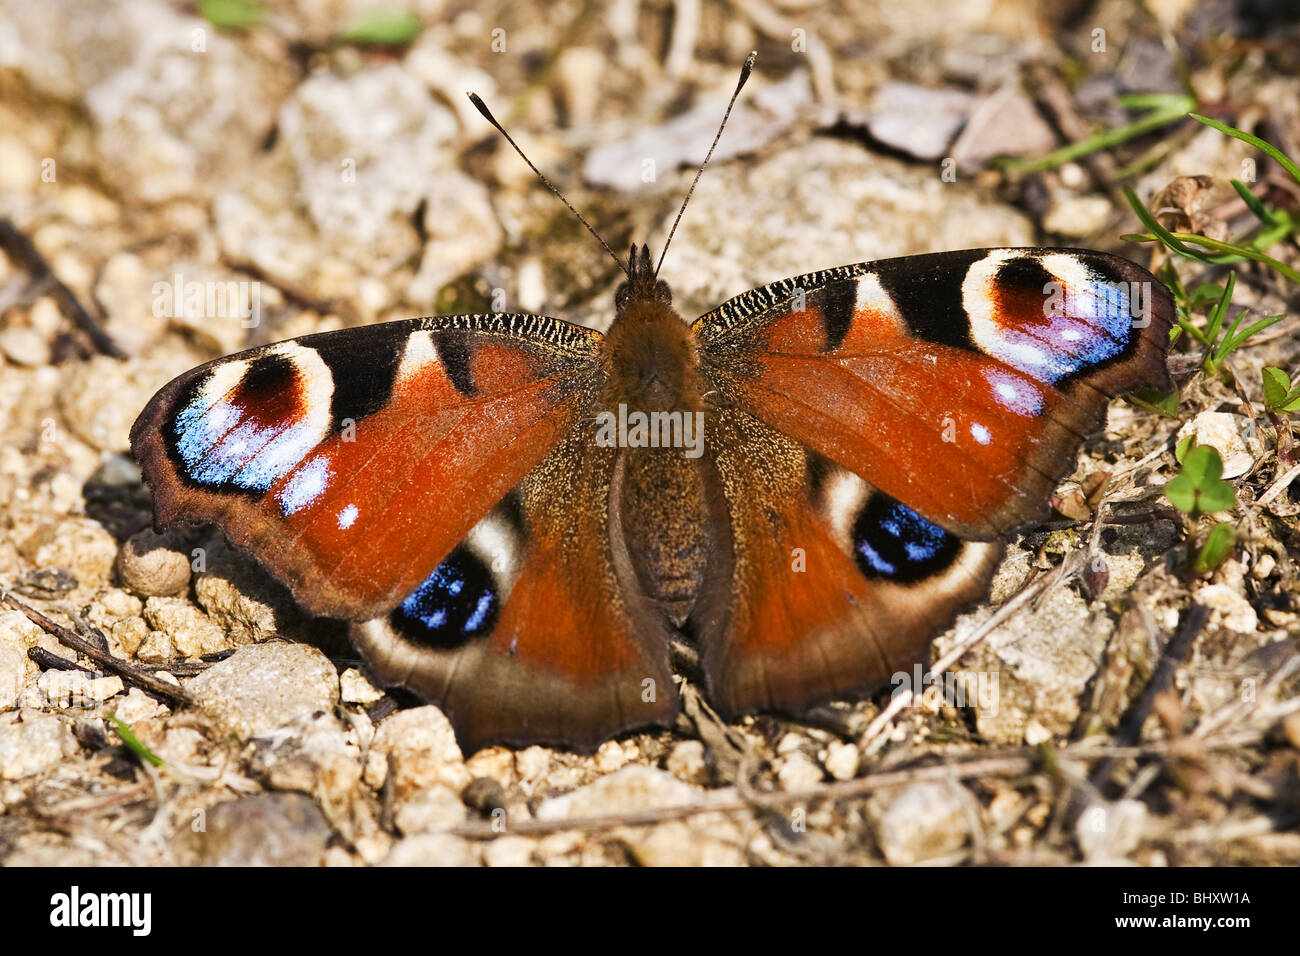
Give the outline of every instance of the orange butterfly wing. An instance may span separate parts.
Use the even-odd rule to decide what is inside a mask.
[[[612,506],[622,467],[618,449],[595,447],[586,425],[580,426],[523,480],[504,505],[485,518],[416,593],[389,615],[353,627],[353,639],[380,680],[403,685],[445,709],[469,751],[491,741],[515,744],[556,743],[588,750],[621,731],[654,724],[669,725],[679,707],[668,656],[671,633],[663,616],[641,596],[618,518]]]
[[[1142,386],[1169,387],[1164,361],[1174,309],[1165,288],[1138,266],[1110,256],[1061,250],[973,250],[865,264],[791,279],[745,293],[699,319],[693,327],[703,373],[718,398],[709,444],[715,451],[719,493],[711,520],[717,552],[694,618],[712,699],[728,714],[772,707],[796,712],[816,700],[877,684],[922,656],[929,639],[965,605],[985,595],[1007,533],[1049,514],[1048,495],[1072,467],[1077,446],[1103,421],[1109,397]]]
[[[133,447],[154,492],[158,525],[184,518],[213,522],[290,587],[296,600],[313,613],[352,620],[354,638],[382,682],[402,684],[446,708],[467,748],[498,740],[592,746],[628,727],[670,722],[677,708],[663,621],[640,604],[609,498],[619,472],[617,449],[598,449],[592,441],[593,404],[604,379],[599,333],[556,320],[520,314],[422,319],[314,335],[223,358],[182,375],[158,393],[132,428]]]
[[[180,376],[154,396],[133,427],[131,445],[155,494],[156,521],[161,527],[181,517],[213,522],[288,585],[301,605],[318,614],[359,620],[386,612],[408,595],[479,519],[559,441],[600,380],[598,334],[557,320],[519,314],[420,319],[312,335],[216,360]]]
[[[859,475],[954,534],[988,541],[1047,515],[1050,491],[1073,466],[1073,451],[1103,422],[1109,398],[1143,386],[1170,388],[1164,359],[1173,318],[1173,303],[1163,285],[1139,267],[1116,257],[1074,251],[998,249],[908,257],[812,274],[751,291],[704,316],[694,326],[703,364],[721,395]]]

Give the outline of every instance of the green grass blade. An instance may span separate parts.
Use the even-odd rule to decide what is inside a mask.
[[[1103,131],[1078,142],[1070,144],[1036,160],[1011,162],[1004,164],[1005,168],[1019,172],[1035,172],[1055,167],[1086,155],[1106,149],[1153,130],[1180,120],[1197,106],[1194,97],[1177,94],[1138,94],[1120,99],[1122,103],[1136,107],[1153,106],[1151,112],[1130,124],[1110,130]]]
[[[114,715],[110,714],[105,716],[125,746],[142,760],[156,766],[162,766],[166,763],[162,758],[155,754],[139,740],[129,726]]]
[[[1222,295],[1211,312],[1207,323],[1206,336],[1212,342],[1217,342],[1219,333],[1227,308],[1231,301],[1233,291],[1235,287],[1235,273],[1229,273]]]
[[[1294,282],[1300,283],[1300,272],[1273,258],[1251,249],[1193,234],[1175,233],[1174,237],[1181,242],[1191,242],[1235,256],[1263,263]],[[1223,264],[1223,262],[1216,262],[1212,264]]]
[[[1273,159],[1300,184],[1300,167],[1274,146],[1266,141],[1246,132],[1205,116],[1193,112],[1188,114],[1194,119],[1219,131],[1259,149]]]
[[[1225,337],[1225,347],[1223,353],[1224,357],[1254,335],[1276,324],[1286,317],[1284,313],[1265,317],[1254,323],[1236,335],[1230,334]],[[1238,317],[1238,322],[1234,324],[1234,330],[1242,318]]]
[[[1276,217],[1263,204],[1260,199],[1253,194],[1245,184],[1236,179],[1231,179],[1230,183],[1253,214],[1263,223],[1272,226],[1277,224]]]

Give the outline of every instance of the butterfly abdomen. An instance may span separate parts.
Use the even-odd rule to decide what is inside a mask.
[[[603,434],[621,445],[621,478],[615,485],[617,512],[627,538],[632,564],[642,590],[677,623],[687,616],[698,592],[707,553],[704,532],[702,459],[706,453],[707,422],[690,328],[665,300],[637,297],[620,310],[605,342],[608,371],[601,419],[613,427]]]

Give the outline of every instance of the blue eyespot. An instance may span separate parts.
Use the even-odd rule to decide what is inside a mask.
[[[323,437],[322,429],[307,416],[299,373],[294,363],[283,355],[271,354],[255,359],[233,389],[216,399],[205,391],[213,373],[206,374],[189,385],[178,412],[168,427],[167,439],[180,473],[192,483],[223,491],[266,492],[274,483],[295,469]],[[306,501],[280,498],[286,515],[302,508]]]
[[[868,577],[884,577],[905,582],[918,580],[943,570],[952,563],[960,549],[960,540],[899,502],[878,493],[869,501],[855,520],[852,534],[855,557],[862,573]]]
[[[992,340],[985,343],[986,352],[1035,380],[1045,384],[1053,384],[1117,357],[1127,348],[1132,337],[1135,319],[1126,282],[1110,283],[1097,279],[1058,292],[1060,299],[1044,319],[1026,328],[999,326]]]
[[[473,553],[461,545],[440,563],[423,583],[392,612],[391,621],[396,631],[420,643],[445,648],[453,648],[470,639],[491,633],[500,610],[499,593],[490,569]]]

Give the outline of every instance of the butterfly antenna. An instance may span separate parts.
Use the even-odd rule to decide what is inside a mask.
[[[596,231],[588,221],[569,201],[549,179],[533,164],[515,141],[497,120],[477,93],[467,92],[468,97],[481,114],[487,119],[514,149],[549,190],[561,200],[582,224],[596,239],[624,273],[630,275],[629,266],[622,262],[607,243]]]
[[[758,53],[752,50],[743,64],[740,76],[713,141],[703,162],[699,168],[678,212],[663,248],[654,272],[656,279],[670,244],[693,193],[704,171],[707,167],[728,121],[737,98],[750,75]]]

